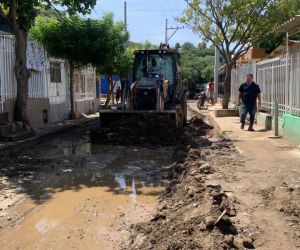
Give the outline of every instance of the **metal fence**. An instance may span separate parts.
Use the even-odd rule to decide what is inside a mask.
[[[246,80],[246,75],[253,72],[254,78],[259,85],[262,93],[262,110],[271,114],[274,112],[275,100],[278,99],[279,114],[288,113],[295,115],[300,116],[300,45],[289,48],[289,54],[282,55],[272,59],[264,60],[258,63],[254,62],[250,62],[232,70],[231,79],[231,101],[233,104],[237,104],[238,92],[239,85]]]
[[[237,104],[238,100],[238,90],[241,84],[245,82],[247,74],[253,74],[254,79],[256,79],[256,63],[257,62],[253,61],[246,64],[242,64],[241,66],[231,70],[231,97],[230,99],[231,103],[236,104]]]
[[[46,50],[39,46],[43,57],[45,58],[45,62],[44,66],[41,70],[37,71],[32,69],[30,69],[30,77],[28,80],[28,98],[46,98],[48,97],[48,93],[49,79],[50,81],[49,74],[49,70],[50,64]],[[35,44],[32,41],[31,44]]]
[[[262,108],[273,115],[274,109],[274,104],[276,99],[278,100],[279,108],[279,114],[288,113],[295,115],[300,116],[300,81],[299,83],[300,75],[300,46],[296,46],[291,48],[290,48],[288,56],[287,55],[283,55],[269,60],[265,60],[257,64],[257,81],[261,87],[262,95]]]
[[[3,106],[5,101],[8,100],[12,99],[16,97],[16,85],[17,87],[16,80],[14,75],[15,53],[15,41],[13,36],[12,35],[0,34],[0,112],[3,112],[4,106]]]
[[[42,49],[42,53],[46,60],[44,67],[41,71],[30,70],[31,75],[28,81],[28,98],[49,98],[50,104],[62,104],[67,102],[67,94],[69,79],[69,73],[66,66],[67,64],[64,60],[48,59],[46,51]],[[17,92],[17,85],[14,73],[15,57],[15,40],[14,36],[4,33],[0,33],[0,112],[4,111],[4,101],[15,99]],[[91,67],[87,67],[79,72],[75,73],[75,89],[74,94],[75,100],[88,100],[96,98],[96,78],[95,69]]]

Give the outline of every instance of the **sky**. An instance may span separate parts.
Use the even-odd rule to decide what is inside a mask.
[[[165,27],[166,17],[168,20],[168,26],[171,27],[183,26],[183,24],[176,22],[175,17],[181,17],[186,5],[185,0],[127,0],[127,21],[128,25],[127,27],[130,34],[130,40],[134,42],[143,42],[147,40],[155,44],[158,44],[164,41],[165,33]],[[104,13],[111,12],[113,13],[116,21],[124,20],[124,0],[97,0],[97,4],[91,14],[91,18],[101,18]],[[169,40],[169,44],[173,47],[177,41],[181,44],[185,42],[191,42],[197,45],[200,41],[199,36],[195,35],[192,31],[185,27],[186,28],[178,30],[174,36]],[[174,30],[168,30],[168,37],[172,34]]]

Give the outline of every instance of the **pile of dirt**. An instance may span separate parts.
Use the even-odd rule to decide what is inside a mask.
[[[214,182],[212,176],[216,170],[212,158],[216,158],[217,155],[224,155],[228,156],[235,153],[235,149],[230,141],[219,138],[219,140],[209,140],[211,127],[198,118],[194,118],[186,129],[184,135],[181,139],[182,144],[178,148],[176,154],[182,157],[170,170],[168,177],[170,182],[159,200],[159,204],[157,212],[153,217],[151,221],[134,225],[131,226],[131,239],[125,249],[237,249],[254,248],[254,239],[247,237],[239,228],[236,222],[237,211],[235,207],[235,200],[231,199],[218,183]]]
[[[91,139],[93,143],[109,144],[128,145],[159,145],[164,146],[173,145],[177,143],[182,134],[182,129],[177,129],[172,121],[167,116],[155,114],[137,114],[133,116],[121,116],[107,126],[102,126],[96,130],[91,131]]]

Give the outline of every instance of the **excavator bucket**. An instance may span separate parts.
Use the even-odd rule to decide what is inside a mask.
[[[128,110],[101,110],[100,113],[100,123],[101,127],[111,128],[121,126],[142,127],[145,125],[150,125],[154,126],[158,124],[166,127],[179,128],[182,126],[182,122],[180,122],[179,116],[175,110],[163,111],[158,111]]]

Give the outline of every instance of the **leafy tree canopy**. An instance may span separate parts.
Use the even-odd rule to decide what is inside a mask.
[[[55,10],[59,14],[55,6],[60,6],[66,9],[66,12],[71,15],[78,13],[86,14],[90,13],[90,10],[96,5],[96,0],[1,0],[0,5],[0,11],[3,16],[8,16],[15,8],[16,16],[16,20],[19,25],[19,27],[25,31],[28,31],[33,25],[36,17],[40,9],[50,9]]]
[[[66,59],[80,65],[92,64],[93,65],[106,65],[114,58],[125,50],[125,47],[128,40],[128,33],[124,32],[122,23],[114,23],[112,14],[107,14],[102,19],[96,20],[84,19],[78,16],[73,16],[60,20],[53,18],[38,17],[35,25],[30,32],[31,37],[44,45],[50,55],[56,57]]]
[[[230,95],[231,69],[235,66],[236,62],[240,56],[247,52],[250,47],[271,31],[282,22],[278,17],[284,14],[286,8],[289,8],[289,4],[298,0],[186,0],[187,7],[183,16],[179,20],[201,36],[205,40],[212,42],[219,51],[221,56],[226,64],[224,86],[224,91],[223,108],[227,109],[229,101]]]
[[[275,16],[277,12],[281,14],[277,14],[277,19],[276,24],[277,26],[283,23],[288,20],[295,15],[299,14],[300,12],[300,1],[298,0],[288,0],[286,1],[279,2],[278,6],[275,6],[273,10]],[[279,46],[284,40],[285,35],[286,34],[273,32],[273,30],[269,30],[269,32],[262,36],[258,38],[258,39],[253,45],[258,48],[262,48],[266,49],[266,52],[269,53],[271,52]],[[300,35],[296,35],[295,38],[300,39]]]
[[[187,42],[178,46],[180,46],[179,52],[180,50],[180,59],[183,77],[187,79],[189,89],[194,89],[197,83],[201,83],[208,82],[213,76],[214,51],[212,47],[207,48],[205,43],[201,43],[197,48],[193,43]]]

